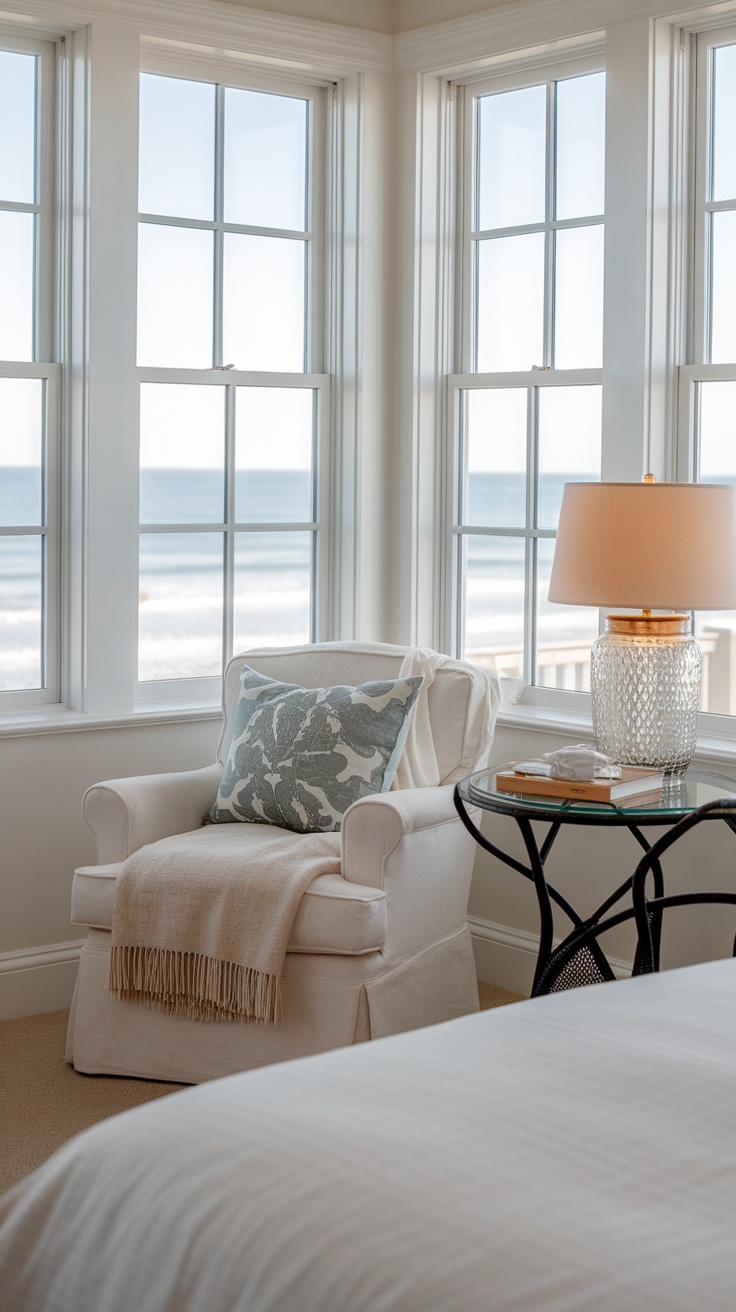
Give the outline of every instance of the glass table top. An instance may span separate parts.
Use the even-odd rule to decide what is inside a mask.
[[[607,820],[620,823],[643,822],[646,817],[653,823],[683,816],[708,802],[733,796],[736,811],[736,771],[732,774],[692,766],[682,775],[665,783],[661,798],[638,805],[619,806],[607,803],[575,801],[563,798],[543,797],[496,791],[495,776],[498,771],[513,769],[514,762],[475,772],[457,786],[464,801],[495,811],[517,814],[522,810],[529,815],[535,814],[570,819]]]

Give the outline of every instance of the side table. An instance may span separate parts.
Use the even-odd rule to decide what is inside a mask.
[[[495,772],[513,767],[505,765],[476,772],[460,781],[455,788],[455,807],[466,828],[485,850],[534,883],[540,916],[540,939],[531,996],[616,978],[597,940],[601,930],[636,916],[640,937],[634,961],[633,974],[658,968],[662,908],[642,912],[646,874],[652,873],[655,899],[663,899],[664,885],[660,856],[683,832],[705,819],[722,818],[736,834],[736,775],[694,768],[667,785],[660,800],[637,807],[542,798],[496,791]],[[546,876],[545,863],[563,824],[627,828],[645,854],[636,870],[608,896],[592,914],[584,919]],[[469,812],[472,807],[515,819],[528,857],[528,866],[487,839]],[[573,927],[555,948],[555,907],[565,914]],[[652,844],[641,831],[643,827],[669,826],[669,834]],[[734,895],[696,894],[680,896],[677,901],[732,900]],[[629,900],[623,910],[608,915],[633,889],[639,895],[636,905]],[[548,822],[548,829],[539,843],[535,834],[532,821]],[[642,952],[642,922],[648,929],[649,954]]]

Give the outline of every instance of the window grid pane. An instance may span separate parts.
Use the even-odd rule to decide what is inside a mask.
[[[219,672],[233,649],[265,642],[305,642],[314,638],[317,390],[312,386],[244,386],[244,373],[304,376],[306,370],[308,270],[313,235],[308,229],[310,101],[306,98],[146,74],[141,78],[141,134],[150,133],[140,152],[139,365],[147,367],[141,389],[139,681],[206,677]],[[220,386],[185,373],[222,366]],[[164,167],[156,168],[170,129],[173,143]],[[162,369],[176,369],[180,380],[154,381]]]
[[[479,372],[524,370],[539,366],[565,368],[600,367],[602,324],[602,237],[605,74],[595,73],[527,88],[478,96],[474,118],[476,141],[472,212],[476,226],[472,232],[474,329],[471,347],[472,368]]]
[[[283,388],[249,387],[225,381],[220,385],[142,383],[141,390],[141,528],[139,607],[139,678],[141,682],[208,677],[219,672],[232,652],[245,646],[309,642],[314,637],[315,477],[316,389],[307,387]]]
[[[461,461],[457,492],[458,648],[461,653],[506,675],[546,686],[587,689],[589,674],[589,648],[598,626],[597,612],[552,606],[545,600],[562,488],[566,479],[600,479],[603,250],[604,73],[595,73],[475,96],[472,195],[465,209],[477,226],[470,233],[472,330],[469,353],[471,369],[488,377],[479,388],[460,388]],[[565,371],[570,385],[539,386],[537,369]],[[516,372],[518,386],[498,377]]]
[[[469,389],[462,392],[460,406],[465,435],[459,498],[466,511],[459,521],[459,565],[462,602],[461,647],[465,657],[500,674],[541,685],[588,690],[590,645],[598,630],[597,611],[552,605],[545,600],[564,482],[599,480],[601,456],[601,386],[589,386]]]
[[[39,172],[41,123],[46,121],[39,111],[41,93],[48,99],[47,77],[51,77],[52,55],[1,49],[0,54],[0,652],[0,690],[11,706],[50,700],[59,694],[48,683],[47,644],[56,638],[49,630],[49,609],[55,613],[56,597],[48,598],[49,577],[55,590],[55,571],[50,577],[48,533],[53,529],[52,562],[56,556],[55,522],[50,527],[46,511],[54,499],[50,481],[47,444],[56,434],[47,434],[48,382],[52,367],[38,362],[38,345],[47,338],[45,289],[40,284],[43,263],[39,258],[39,245],[48,246],[50,177]],[[37,322],[37,306],[41,307],[43,322]]]
[[[232,364],[240,370],[306,371],[307,261],[311,235],[307,228],[309,102],[300,98],[220,86],[161,75],[141,74],[140,221],[138,362],[140,366],[198,368]]]

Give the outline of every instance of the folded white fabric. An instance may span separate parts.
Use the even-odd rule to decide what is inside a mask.
[[[426,648],[413,648],[405,655],[398,677],[405,678],[421,675],[423,680],[414,709],[403,753],[395,774],[392,789],[435,787],[441,783],[438,761],[429,713],[429,690],[439,670],[453,668],[461,672],[466,666],[450,657]],[[477,727],[475,734],[466,734],[463,759],[459,764],[459,773],[466,774],[485,767],[488,763],[499,704],[498,684],[485,670],[477,669],[478,678],[470,682],[470,700],[466,719]]]
[[[141,1003],[175,1015],[196,1019],[278,1022],[281,1018],[280,976],[293,923],[304,891],[319,874],[340,874],[340,834],[294,834],[268,826],[253,826],[263,834],[248,842],[245,859],[240,825],[212,825],[145,846],[126,860],[116,885],[113,914],[110,989],[119,1000]]]

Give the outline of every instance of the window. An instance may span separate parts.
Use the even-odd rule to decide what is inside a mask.
[[[0,40],[0,705],[6,707],[59,700],[58,604],[59,579],[57,455],[58,427],[58,366],[54,365],[52,267],[53,245],[53,177],[52,154],[53,50],[47,44]]]
[[[465,88],[461,246],[459,371],[450,380],[457,457],[454,499],[455,649],[466,658],[528,684],[584,690],[588,685],[590,644],[597,634],[598,614],[585,609],[548,605],[546,595],[563,483],[600,478],[603,298],[604,72],[591,67],[563,75],[538,76],[533,83],[505,80]]]
[[[690,364],[681,370],[681,451],[679,477],[709,482],[736,482],[736,448],[733,425],[736,402],[736,154],[733,132],[736,109],[736,30],[701,33],[696,46],[696,95],[694,181],[694,273],[691,299]],[[696,616],[696,632],[705,656],[701,705],[706,712],[736,715],[736,613],[703,612]]]
[[[308,642],[316,637],[320,537],[320,473],[323,463],[321,435],[328,415],[327,377],[319,372],[322,338],[316,287],[320,282],[320,207],[316,199],[314,158],[322,106],[315,91],[270,90],[143,72],[140,85],[138,351],[140,390],[140,549],[138,677],[142,692],[160,697],[162,683],[218,676],[231,653],[242,648]]]

